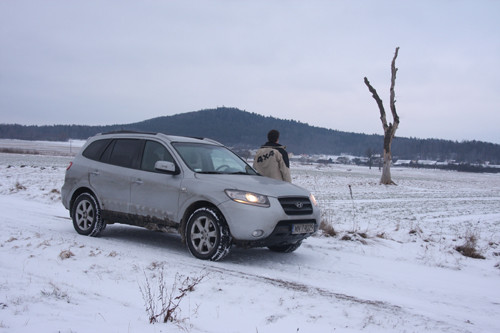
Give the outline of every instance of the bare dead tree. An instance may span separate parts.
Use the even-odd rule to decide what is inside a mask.
[[[368,88],[376,102],[380,111],[380,117],[384,132],[384,142],[383,147],[384,151],[383,162],[383,169],[380,183],[387,185],[397,185],[392,181],[390,169],[392,159],[391,144],[399,124],[399,117],[396,111],[395,103],[396,103],[394,90],[397,70],[398,70],[395,66],[395,62],[398,55],[399,47],[396,47],[395,53],[391,65],[391,76],[390,99],[390,107],[393,118],[393,123],[387,123],[386,115],[382,100],[380,98],[377,92],[371,85],[367,78],[364,78],[364,82]]]

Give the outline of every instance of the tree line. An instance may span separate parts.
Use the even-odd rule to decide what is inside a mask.
[[[155,118],[136,123],[101,126],[69,125],[55,125],[45,126],[10,124],[0,124],[0,138],[9,139],[65,141],[72,139],[85,139],[98,133],[121,130],[129,130],[166,133],[164,134],[212,138],[226,145],[239,149],[255,149],[265,143],[267,132],[273,128],[281,131],[280,143],[285,144],[288,151],[294,154],[319,154],[334,155],[347,154],[357,156],[366,156],[368,151],[382,155],[383,135],[346,132],[312,126],[301,122],[264,116],[234,108],[223,108],[209,109]],[[478,141],[465,141],[461,142],[438,139],[423,139],[399,137],[395,136],[392,145],[393,159],[413,159],[442,161],[451,160],[467,163],[481,163],[487,161],[493,164],[500,164],[500,145]]]

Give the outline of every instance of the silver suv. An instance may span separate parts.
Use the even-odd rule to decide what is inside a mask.
[[[318,230],[320,212],[313,195],[301,187],[288,183],[261,176],[243,160],[223,145],[213,140],[148,133],[126,132],[114,132],[97,135],[89,139],[67,169],[61,193],[64,207],[69,210],[75,230],[81,235],[98,236],[108,224],[121,223],[139,226],[154,230],[179,232],[191,253],[199,259],[220,260],[228,254],[233,244],[245,247],[266,247],[277,252],[291,252],[297,249],[303,240]]]

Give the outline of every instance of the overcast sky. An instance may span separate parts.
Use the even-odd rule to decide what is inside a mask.
[[[448,1],[444,0],[394,1],[319,0],[287,1],[283,0],[167,1],[80,1],[0,0],[0,123],[15,123],[28,125],[79,124],[93,125],[124,124],[152,118],[223,106],[233,107],[263,115],[295,120],[315,126],[352,132],[383,134],[378,108],[363,82],[365,75],[378,91],[389,113],[390,64],[396,47],[401,47],[397,59],[396,104],[401,121],[397,136],[459,140],[478,140],[500,143],[500,0]]]

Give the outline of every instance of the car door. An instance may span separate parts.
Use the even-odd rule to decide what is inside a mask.
[[[174,175],[155,170],[154,166],[156,161],[167,161],[175,163],[174,159],[169,151],[162,143],[151,140],[147,140],[144,146],[144,150],[142,156],[140,169],[133,179],[131,186],[130,213],[141,216],[145,222],[150,222],[173,226],[179,222],[174,220],[177,213],[179,196],[182,180],[181,175]]]
[[[118,213],[111,215],[120,220],[120,216],[126,216],[129,212],[130,193],[131,183],[138,171],[140,158],[140,154],[144,141],[137,139],[116,139],[111,142],[103,153],[100,159],[101,163],[95,165],[89,171],[89,182],[102,202],[102,207],[103,211]]]

